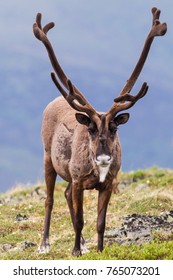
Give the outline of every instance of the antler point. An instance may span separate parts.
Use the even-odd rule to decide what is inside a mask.
[[[37,13],[36,18],[36,22],[40,22],[41,20],[42,14],[41,13]]]
[[[154,14],[156,12],[157,8],[155,7],[154,6],[151,10],[152,14]]]

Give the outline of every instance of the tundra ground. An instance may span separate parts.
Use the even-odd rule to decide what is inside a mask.
[[[105,238],[105,250],[101,253],[96,252],[97,238],[96,229],[97,207],[97,191],[85,191],[84,197],[84,225],[83,234],[85,238],[89,252],[78,259],[173,259],[173,171],[154,167],[146,170],[140,170],[133,172],[119,174],[119,188],[120,192],[117,194],[112,194],[107,213],[107,220]],[[0,259],[18,260],[20,259],[31,260],[46,259],[50,260],[57,259],[72,259],[71,253],[74,243],[74,233],[71,222],[68,208],[64,195],[66,183],[56,183],[55,196],[55,202],[51,222],[50,239],[51,249],[49,253],[45,254],[38,254],[37,249],[40,243],[43,231],[44,215],[44,202],[46,195],[44,184],[38,184],[30,188],[23,186],[19,186],[6,193],[0,195]]]

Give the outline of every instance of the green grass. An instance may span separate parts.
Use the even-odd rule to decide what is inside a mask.
[[[44,218],[44,207],[45,193],[44,195],[45,185],[38,186],[42,196],[38,195],[34,191],[37,186],[31,188],[19,187],[4,194],[0,194],[0,201],[6,201],[6,204],[0,203],[0,259],[18,260],[23,259],[27,260],[50,259],[72,259],[71,253],[74,243],[74,233],[70,218],[69,212],[64,195],[66,183],[62,182],[57,184],[55,190],[55,202],[51,222],[50,237],[51,249],[49,254],[38,254],[37,249],[40,243],[42,237]],[[118,195],[112,194],[107,213],[107,219],[106,230],[120,226],[124,216],[134,213],[153,215],[159,215],[167,212],[173,209],[173,171],[161,169],[154,167],[146,170],[139,170],[135,172],[120,174],[120,182],[128,181],[129,185],[121,189]],[[160,231],[155,233],[153,242],[138,245],[132,244],[126,245],[110,244],[105,244],[105,249],[101,254],[96,251],[97,238],[96,231],[97,205],[97,191],[85,191],[84,202],[84,225],[83,234],[87,242],[89,252],[78,259],[159,259],[173,259],[173,232],[168,233],[164,233]],[[24,249],[23,244],[25,241],[34,243],[35,246]],[[18,214],[25,215],[28,219],[20,221],[15,220]],[[11,196],[11,200],[7,199]]]
[[[111,247],[106,246],[103,252],[102,253],[92,252],[94,253],[89,253],[79,258],[81,260],[87,260],[85,259],[92,260],[92,259],[99,260],[160,260],[173,259],[173,241],[164,242],[152,241],[154,242],[143,244],[142,246],[138,246],[133,244],[129,245],[117,245],[115,242]]]

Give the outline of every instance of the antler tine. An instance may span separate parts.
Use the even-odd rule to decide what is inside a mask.
[[[56,86],[71,107],[77,111],[84,112],[90,117],[93,119],[97,116],[98,116],[98,114],[84,97],[80,95],[74,91],[74,86],[73,86],[71,81],[69,80],[67,80],[68,87],[69,93],[66,92],[62,87],[57,79],[55,75],[56,74],[52,72],[51,75],[53,81]],[[77,104],[76,102],[77,100]]]
[[[165,23],[160,23],[159,19],[161,11],[158,9],[154,7],[153,9],[152,7],[152,12],[153,16],[152,25],[151,29],[146,39],[142,52],[138,61],[130,77],[127,81],[125,85],[120,94],[121,95],[123,95],[130,92],[134,85],[136,81],[140,74],[146,60],[152,43],[154,39],[154,37],[159,36],[164,36],[167,30],[167,24]]]
[[[52,72],[51,75],[52,79],[56,86],[63,96],[68,102],[72,102],[75,98],[81,105],[86,105],[86,101],[83,99],[76,93],[74,91],[72,84],[70,80],[67,80],[67,82],[69,89],[69,94],[67,94],[65,90],[62,87],[58,81],[55,75],[56,74]]]
[[[43,29],[41,24],[42,14],[40,13],[38,13],[36,17],[36,23],[33,24],[33,31],[36,38],[44,43],[48,43],[49,40],[48,39],[46,35],[48,34],[46,33],[56,25],[52,22],[48,23]]]
[[[134,96],[133,96],[128,93],[125,94],[117,97],[117,98],[114,99],[114,103],[115,102],[107,114],[109,119],[115,116],[118,112],[131,108],[137,101],[145,96],[147,92],[149,87],[148,86],[146,82],[144,82],[139,92]]]
[[[67,81],[68,79],[66,75],[60,65],[55,54],[52,46],[47,36],[48,31],[54,27],[56,25],[52,22],[51,22],[47,24],[42,28],[42,26],[41,21],[42,17],[41,13],[38,13],[36,17],[36,23],[33,24],[33,31],[36,38],[41,41],[45,46],[47,51],[53,68],[59,78],[61,82],[68,91],[68,86]],[[76,86],[73,86],[75,91],[76,92],[80,95],[83,96]]]
[[[131,95],[127,93],[116,98],[114,100],[115,103],[121,102],[130,101],[134,103],[138,100],[145,96],[147,92],[148,88],[148,86],[146,82],[144,83],[143,84],[138,94],[134,96]]]
[[[161,10],[156,8],[157,7],[153,7],[151,10],[152,14],[153,14],[153,18],[152,25],[154,25],[156,20],[160,20],[159,19],[161,12]]]
[[[41,12],[40,14],[39,12],[36,17],[36,22],[39,28],[42,30],[41,20],[42,16]]]
[[[68,94],[66,92],[58,81],[56,77],[54,72],[51,72],[51,77],[54,83],[58,89],[65,99],[67,99]]]

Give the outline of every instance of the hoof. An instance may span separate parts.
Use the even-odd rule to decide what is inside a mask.
[[[50,246],[48,241],[44,242],[42,242],[42,243],[39,247],[37,252],[41,254],[48,253],[49,253],[50,249]]]
[[[47,246],[43,246],[41,245],[38,249],[37,253],[38,252],[40,254],[42,254],[49,253],[50,249],[50,246],[45,245]]]
[[[72,252],[72,255],[76,257],[78,257],[82,255],[81,250],[79,250],[75,248],[74,248]]]

